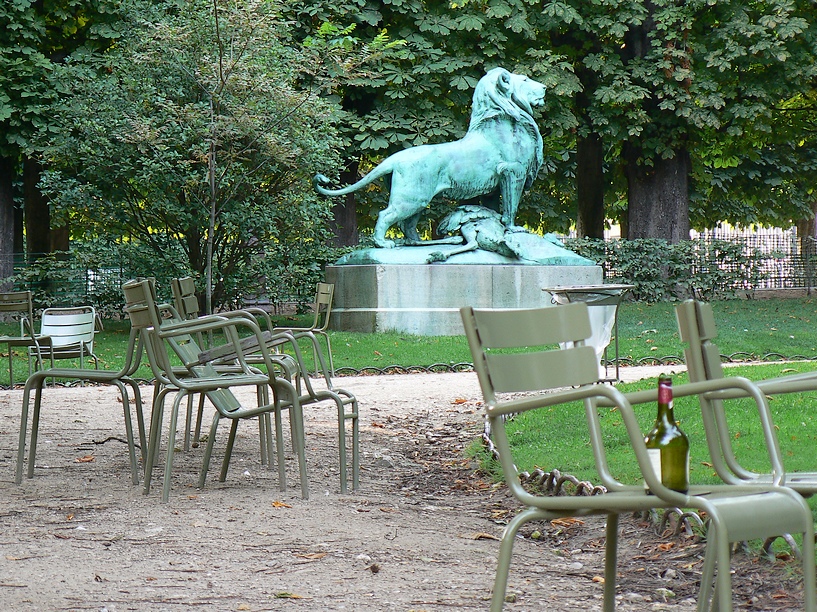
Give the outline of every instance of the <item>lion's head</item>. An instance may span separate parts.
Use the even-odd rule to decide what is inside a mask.
[[[544,85],[525,76],[512,73],[505,69],[498,67],[490,70],[481,78],[476,87],[473,96],[470,130],[475,129],[485,120],[502,114],[507,115],[517,121],[533,122],[532,107],[543,105],[546,89]]]

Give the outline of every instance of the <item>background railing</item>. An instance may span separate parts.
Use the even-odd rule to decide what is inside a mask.
[[[801,238],[798,234],[796,226],[788,229],[772,228],[762,228],[750,231],[730,228],[719,228],[702,232],[691,231],[691,239],[699,239],[710,243],[716,240],[724,240],[739,243],[751,249],[756,249],[769,257],[760,266],[763,276],[745,289],[809,289],[814,287],[817,273],[817,241],[812,237]]]

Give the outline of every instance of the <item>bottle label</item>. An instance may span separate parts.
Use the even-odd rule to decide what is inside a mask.
[[[655,476],[660,482],[669,488],[681,492],[687,492],[689,485],[689,453],[685,450],[685,463],[683,467],[684,472],[681,474],[671,472],[665,476],[662,466],[662,458],[677,462],[678,458],[670,456],[665,456],[666,451],[677,455],[677,451],[670,451],[667,449],[654,449],[648,448],[647,453],[650,461],[650,465]],[[644,484],[645,490],[650,493],[649,487],[645,479]]]
[[[661,455],[661,449],[647,449],[648,458],[649,458],[653,473],[658,481],[662,481]],[[649,491],[649,487],[645,480],[644,487]]]

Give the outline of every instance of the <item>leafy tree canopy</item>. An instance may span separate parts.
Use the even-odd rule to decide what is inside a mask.
[[[263,292],[275,298],[314,282],[319,271],[311,267],[328,256],[324,247],[328,204],[313,194],[309,178],[317,165],[336,163],[339,141],[336,135],[337,108],[325,94],[337,79],[387,45],[381,37],[368,46],[358,45],[348,31],[330,27],[320,30],[304,45],[292,46],[280,5],[266,1],[128,1],[125,5],[125,34],[105,56],[67,64],[53,76],[56,82],[70,89],[70,96],[58,111],[59,131],[43,146],[49,169],[43,183],[56,209],[70,216],[86,237],[115,234],[123,240],[147,244],[168,269],[148,271],[159,277],[191,272],[204,277],[212,269],[213,306]]]
[[[657,162],[687,150],[692,158],[691,222],[699,227],[723,220],[735,222],[788,222],[808,214],[813,196],[806,187],[813,164],[807,117],[817,64],[817,10],[812,3],[789,0],[753,2],[602,0],[590,3],[573,0],[473,0],[458,2],[407,0],[314,2],[301,0],[288,5],[301,30],[308,31],[316,23],[343,17],[357,19],[361,31],[384,29],[407,42],[400,54],[381,59],[376,73],[347,81],[344,105],[357,116],[346,125],[352,143],[347,156],[362,159],[362,169],[401,147],[460,138],[466,129],[472,87],[485,70],[498,64],[529,75],[548,85],[548,97],[539,119],[546,146],[544,170],[522,202],[521,219],[534,227],[563,230],[575,216],[575,137],[597,133],[604,141],[610,217],[626,201],[627,187],[622,170],[622,148],[627,142],[639,147],[633,159],[648,174]],[[362,196],[360,213],[370,220],[384,205],[385,194],[374,190]]]

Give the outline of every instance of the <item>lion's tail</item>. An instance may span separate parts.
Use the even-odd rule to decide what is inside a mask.
[[[327,196],[342,196],[356,191],[366,186],[381,177],[391,173],[393,170],[391,162],[391,158],[388,158],[370,172],[355,183],[339,189],[329,189],[323,186],[331,184],[331,180],[327,177],[321,174],[316,174],[313,180],[313,187],[321,194]]]

